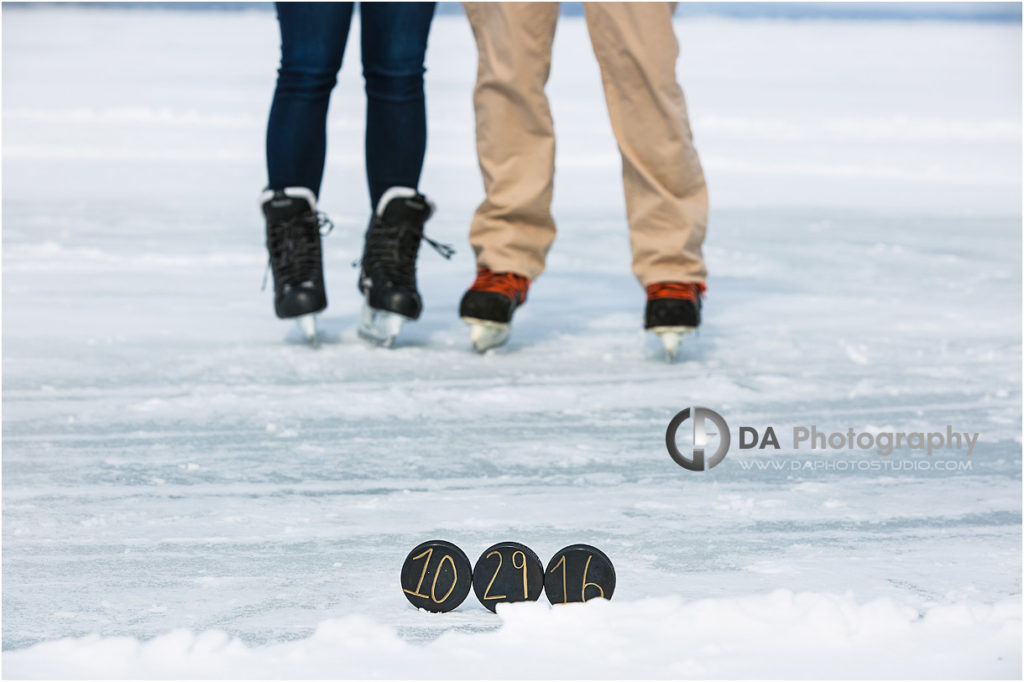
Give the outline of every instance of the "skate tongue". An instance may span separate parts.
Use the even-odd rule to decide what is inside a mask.
[[[316,212],[317,203],[315,194],[310,189],[303,187],[287,187],[282,190],[265,190],[260,197],[260,204],[267,219],[272,220],[286,220],[305,211]]]
[[[390,201],[378,215],[384,224],[395,225],[406,223],[415,223],[421,225],[430,218],[430,209],[428,203],[421,196],[414,196]]]
[[[384,217],[385,213],[393,204],[399,206],[405,203],[401,201],[395,202],[396,199],[411,199],[419,197],[422,203],[426,203],[424,198],[414,189],[408,187],[394,186],[385,191],[378,202],[375,212],[378,217]]]
[[[289,197],[277,192],[274,197],[263,203],[263,208],[265,216],[269,221],[277,223],[287,221],[308,212],[312,212],[311,206],[305,199]]]

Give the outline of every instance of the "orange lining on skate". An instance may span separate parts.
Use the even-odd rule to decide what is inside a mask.
[[[706,290],[705,284],[698,282],[667,282],[656,282],[646,287],[647,300],[664,299],[682,299],[696,302],[699,296],[703,296]]]
[[[511,299],[519,298],[520,303],[525,302],[530,283],[528,278],[511,272],[495,273],[484,267],[479,267],[476,279],[469,291],[486,291],[499,293]]]

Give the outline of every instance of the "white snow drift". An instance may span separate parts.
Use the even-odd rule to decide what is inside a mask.
[[[499,605],[502,629],[488,634],[445,633],[429,644],[415,645],[403,641],[394,630],[360,616],[324,621],[308,639],[251,648],[217,630],[197,635],[181,629],[145,642],[128,637],[63,639],[5,655],[5,676],[44,678],[490,678],[668,678],[741,677],[805,678],[828,677],[1002,678],[1020,676],[1021,606],[1013,599],[989,605],[966,602],[934,606],[922,611],[883,599],[858,604],[850,595],[777,591],[767,595],[687,601],[674,597],[617,603],[601,600],[555,607],[540,603]]]

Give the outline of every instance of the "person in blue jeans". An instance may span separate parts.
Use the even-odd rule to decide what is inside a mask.
[[[423,306],[415,280],[415,263],[425,223],[434,207],[418,190],[426,143],[424,59],[435,2],[360,2],[361,50],[366,98],[365,162],[372,214],[365,242],[358,287],[367,299],[359,332],[372,340],[390,346],[404,319],[418,319]],[[313,2],[283,2],[275,4],[281,37],[281,61],[267,129],[266,148],[268,186],[261,198],[270,268],[273,275],[275,311],[279,318],[297,318],[310,340],[316,341],[314,315],[327,307],[320,240],[322,228],[330,229],[330,222],[317,208],[326,154],[326,123],[329,100],[341,66],[355,3]],[[451,250],[428,239],[443,255]]]

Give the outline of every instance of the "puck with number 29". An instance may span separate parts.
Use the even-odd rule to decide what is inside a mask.
[[[584,602],[594,598],[610,599],[615,589],[616,579],[614,568],[609,558],[600,550],[587,544],[575,544],[562,549],[555,554],[548,564],[544,578],[544,588],[547,597],[552,604],[560,604],[574,602]]]
[[[473,569],[473,589],[480,602],[493,613],[498,602],[536,601],[542,593],[544,576],[543,565],[537,555],[527,546],[514,542],[501,542],[490,547],[481,554]]]
[[[413,549],[406,558],[401,571],[401,583],[405,596],[415,607],[434,612],[448,612],[459,606],[466,598],[472,585],[471,566],[468,558],[462,550],[452,543],[440,539],[422,543]]]

